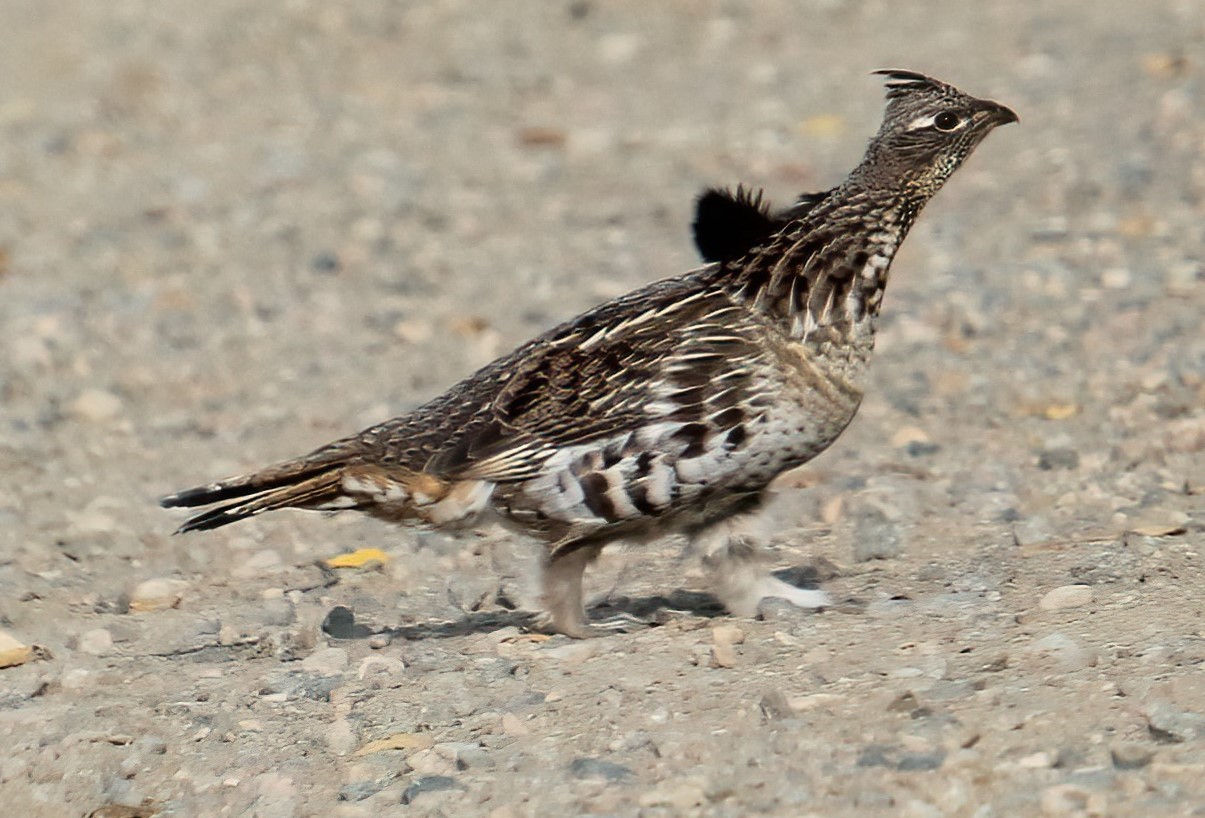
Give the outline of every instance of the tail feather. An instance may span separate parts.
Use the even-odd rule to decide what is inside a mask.
[[[247,474],[184,490],[161,498],[159,502],[162,507],[192,507],[208,505],[230,499],[260,494],[273,489],[294,485],[302,481],[345,465],[355,460],[359,452],[357,438],[353,436],[339,440],[316,450],[305,456],[276,464]]]
[[[344,473],[358,458],[356,438],[346,438],[321,448],[303,457],[281,463],[247,474],[188,489],[164,497],[159,501],[162,507],[192,507],[207,506],[231,500],[236,501],[203,512],[189,519],[178,529],[177,533],[214,528],[270,510],[292,506],[306,508],[346,508],[358,505],[357,499],[343,496],[340,486]]]
[[[207,505],[235,498],[259,494],[277,488],[293,485],[300,481],[335,468],[337,464],[309,465],[304,467],[300,465],[285,464],[281,466],[184,490],[161,498],[159,502],[162,507],[194,507]]]
[[[342,469],[329,465],[326,470],[313,476],[303,474],[295,476],[292,483],[282,484],[285,478],[251,484],[229,485],[220,483],[183,492],[164,499],[163,505],[202,505],[233,497],[242,497],[234,502],[205,511],[188,519],[177,529],[177,533],[216,528],[269,511],[289,507],[314,509],[329,508],[351,508],[359,503],[342,491]],[[167,503],[171,498],[186,498],[179,502]]]

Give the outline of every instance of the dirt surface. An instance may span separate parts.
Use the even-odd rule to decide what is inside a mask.
[[[6,815],[365,816],[1168,816],[1205,815],[1205,331],[1205,21],[1196,2],[590,2],[65,1],[0,3],[0,658],[0,780]],[[457,538],[408,532],[354,516],[283,513],[207,534],[171,537],[180,516],[155,507],[161,493],[296,454],[412,407],[536,332],[616,294],[696,265],[688,230],[693,196],[706,184],[761,184],[776,201],[833,184],[856,162],[882,111],[882,87],[867,72],[887,65],[923,70],[1016,108],[1022,122],[993,134],[924,214],[894,266],[872,386],[857,421],[831,451],[785,481],[763,524],[776,561],[843,602],[819,614],[770,605],[759,622],[720,616],[676,542],[609,554],[589,579],[600,612],[629,611],[661,624],[581,643],[527,632],[532,547],[487,530]],[[387,552],[378,568],[321,570],[316,561],[365,547]]]

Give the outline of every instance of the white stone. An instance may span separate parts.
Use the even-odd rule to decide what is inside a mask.
[[[742,644],[745,640],[745,633],[743,629],[738,626],[729,624],[715,626],[711,629],[712,635],[713,643],[717,645],[731,645]]]
[[[297,787],[291,777],[276,772],[267,772],[255,777],[255,788],[257,796],[250,813],[260,818],[291,818],[296,814],[298,797]]]
[[[105,656],[111,652],[114,644],[112,635],[107,629],[100,628],[87,631],[78,637],[78,649],[83,652],[95,656]]]
[[[354,730],[346,718],[338,718],[328,727],[326,737],[327,744],[332,753],[337,756],[345,756],[354,751],[358,744],[358,739]]]
[[[1082,645],[1067,635],[1056,632],[1039,639],[1027,647],[1023,654],[1029,663],[1063,672],[1072,672],[1096,665],[1097,657],[1095,651]]]
[[[91,388],[83,391],[72,401],[69,407],[70,414],[80,420],[92,422],[103,422],[111,420],[119,416],[122,412],[124,407],[120,398],[112,393],[101,389]]]
[[[302,660],[301,665],[306,672],[322,676],[332,676],[341,675],[349,662],[348,652],[341,648],[324,648],[316,651]]]
[[[85,688],[89,686],[91,681],[92,673],[86,669],[80,668],[74,668],[64,672],[60,679],[60,685],[64,691],[77,691]]]
[[[253,554],[240,565],[233,569],[232,575],[238,578],[245,579],[257,578],[265,574],[276,573],[282,570],[282,561],[280,555],[275,551],[266,549]]]
[[[131,592],[129,605],[131,612],[145,612],[169,609],[177,606],[181,600],[183,592],[187,585],[185,581],[167,578],[152,578],[142,582]]]
[[[1073,584],[1055,588],[1045,594],[1039,602],[1039,607],[1043,610],[1051,611],[1084,606],[1094,602],[1094,592],[1090,586],[1081,584]]]

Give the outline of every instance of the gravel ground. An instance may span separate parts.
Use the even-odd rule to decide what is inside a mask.
[[[1205,19],[1193,0],[982,4],[960,2],[499,2],[63,0],[0,4],[0,661],[0,784],[11,815],[492,816],[1205,816],[1205,332]],[[288,512],[204,535],[170,536],[179,518],[154,506],[159,494],[296,453],[412,407],[539,330],[622,291],[695,265],[688,229],[693,196],[706,184],[762,184],[776,201],[840,180],[877,126],[883,97],[872,67],[921,69],[1016,108],[1023,122],[994,134],[925,213],[894,267],[872,387],[857,420],[832,451],[785,479],[763,525],[777,561],[843,601],[820,614],[769,606],[758,622],[720,616],[675,542],[607,555],[590,580],[600,606],[653,616],[662,625],[580,643],[527,632],[532,549],[489,530],[456,539],[397,530],[367,519]],[[373,568],[322,570],[317,561],[366,547],[386,551]]]

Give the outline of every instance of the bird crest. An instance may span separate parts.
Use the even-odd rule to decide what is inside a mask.
[[[917,72],[901,69],[880,69],[871,73],[886,76],[887,97],[890,101],[920,91],[926,91],[944,94],[952,92],[961,93],[951,86],[933,78]]]

